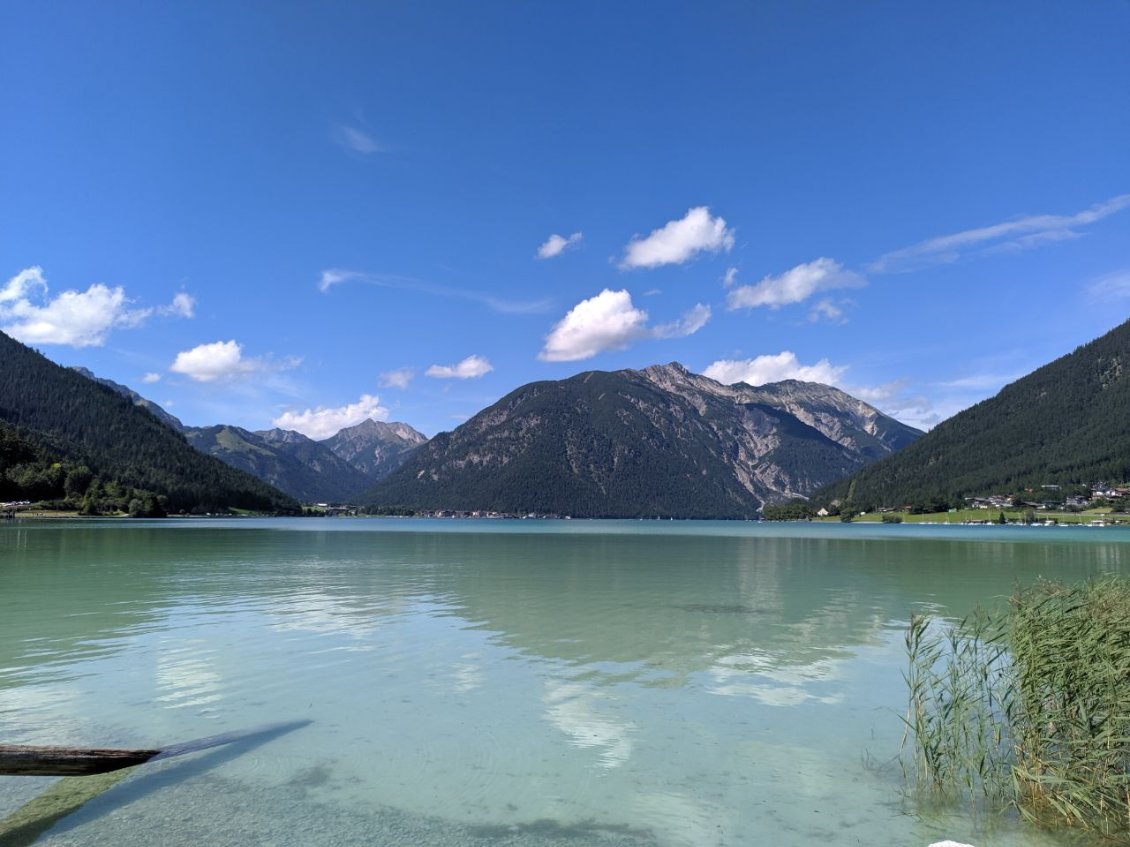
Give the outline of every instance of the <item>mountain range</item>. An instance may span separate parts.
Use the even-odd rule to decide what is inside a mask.
[[[188,427],[183,430],[190,443],[199,450],[260,478],[303,502],[345,503],[354,501],[367,489],[401,464],[410,452],[427,438],[406,424],[367,420],[355,426],[343,429],[329,439],[317,442],[298,432],[279,429],[252,432],[235,426]]]
[[[61,491],[73,500],[92,482],[102,498],[157,497],[177,509],[235,506],[285,511],[294,504],[272,488],[190,457],[203,451],[303,501],[352,501],[378,512],[443,510],[552,513],[594,517],[756,517],[764,506],[796,498],[863,511],[885,506],[931,510],[960,505],[963,498],[1067,484],[1122,483],[1130,478],[1130,326],[1129,321],[945,421],[925,435],[835,388],[792,380],[759,386],[722,384],[674,363],[639,370],[589,371],[564,380],[536,382],[520,387],[455,429],[429,440],[406,424],[365,421],[320,442],[287,430],[250,431],[227,425],[188,427],[131,389],[85,372],[62,368],[0,334],[0,493]]]
[[[563,380],[537,382],[518,388],[450,433],[442,433],[417,448],[402,466],[364,494],[363,500],[376,510],[443,510],[554,513],[583,517],[633,517],[754,518],[765,504],[807,495],[913,442],[922,434],[835,388],[792,380],[758,387],[722,384],[674,363],[640,370],[592,371]]]
[[[814,504],[843,503],[850,509],[869,510],[879,507],[909,507],[932,511],[961,505],[965,497],[1018,492],[1050,485],[1120,483],[1130,478],[1130,320],[1101,337],[1007,385],[998,394],[947,419],[905,449],[813,495]]]
[[[365,420],[355,426],[344,428],[325,441],[316,441],[298,432],[280,429],[250,431],[236,426],[221,424],[203,427],[188,427],[160,406],[125,385],[97,376],[86,368],[72,367],[73,371],[114,391],[183,435],[193,447],[261,480],[304,503],[342,503],[351,501],[402,463],[410,451],[428,439],[408,424]]]

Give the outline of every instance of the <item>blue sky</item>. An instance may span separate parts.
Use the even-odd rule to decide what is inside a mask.
[[[525,382],[672,361],[727,381],[803,378],[832,382],[911,424],[927,427],[1126,320],[1130,307],[1130,9],[1128,2],[901,2],[664,3],[7,3],[0,11],[0,103],[5,119],[0,176],[0,328],[57,360],[130,385],[194,426],[223,422],[260,430],[278,424],[321,438],[366,416],[406,421],[430,435],[450,428]]]

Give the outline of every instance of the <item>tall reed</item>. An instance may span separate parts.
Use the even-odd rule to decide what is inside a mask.
[[[1106,577],[1074,587],[1045,581],[1014,594],[1005,612],[976,615],[952,626],[926,616],[912,616],[906,635],[909,701],[903,772],[923,791],[949,798],[965,797],[975,809],[1015,807],[1026,818],[1042,826],[1073,826],[1130,844],[1130,580]]]

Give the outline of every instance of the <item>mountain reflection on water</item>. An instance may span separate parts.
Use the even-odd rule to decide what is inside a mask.
[[[160,774],[140,775],[115,789],[118,800],[89,808],[43,843],[127,842],[140,810],[153,816],[162,802],[206,803],[210,792],[239,790],[257,798],[231,829],[271,831],[279,814],[301,832],[328,806],[339,809],[339,826],[399,827],[408,843],[651,843],[681,845],[889,840],[893,832],[926,844],[954,822],[911,817],[897,801],[899,780],[889,767],[865,768],[863,760],[889,761],[897,750],[902,692],[901,626],[912,610],[928,608],[957,618],[1039,575],[1073,578],[1125,567],[1129,536],[1118,531],[851,527],[649,522],[457,522],[338,519],[17,524],[0,527],[0,737],[14,743],[122,743],[173,741],[282,719],[311,718],[311,727],[215,769],[153,787]],[[1006,824],[999,831],[979,832],[980,845],[1042,842]],[[212,838],[197,821],[165,843],[194,843]],[[25,790],[0,783],[0,818]]]

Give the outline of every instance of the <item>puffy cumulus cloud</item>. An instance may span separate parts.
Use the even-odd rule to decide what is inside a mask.
[[[826,358],[810,365],[803,365],[792,351],[784,351],[775,355],[765,355],[743,360],[719,360],[708,366],[703,372],[705,376],[727,385],[743,382],[755,386],[790,379],[833,385],[837,384],[848,367],[832,365]]]
[[[426,372],[427,376],[435,378],[444,378],[467,379],[478,378],[493,370],[493,367],[486,358],[476,355],[471,355],[454,365],[431,365]]]
[[[0,288],[0,329],[18,340],[31,344],[57,344],[77,347],[102,346],[113,329],[137,327],[155,313],[192,318],[194,302],[188,294],[177,294],[169,306],[156,308],[132,308],[122,286],[110,287],[99,283],[93,284],[85,291],[68,290],[51,299],[42,268],[37,266],[21,271]]]
[[[652,268],[670,264],[682,264],[703,251],[715,253],[732,249],[734,242],[733,230],[727,228],[724,218],[711,216],[707,206],[691,208],[683,218],[671,221],[644,237],[634,237],[625,248],[624,256],[620,263],[621,269]]]
[[[989,253],[1010,252],[1029,249],[1048,243],[1073,239],[1080,235],[1079,230],[1130,207],[1130,193],[1113,197],[1074,214],[1064,215],[1030,215],[999,223],[931,238],[910,246],[886,253],[870,264],[868,269],[874,273],[904,272],[931,265],[955,262],[970,253]]]
[[[264,358],[244,358],[240,344],[233,340],[203,344],[189,350],[178,353],[170,368],[172,372],[179,373],[199,382],[211,382],[219,380],[229,380],[257,373],[286,370],[297,366],[301,360],[293,357],[279,362],[273,362]]]
[[[648,313],[635,307],[627,290],[614,291],[605,289],[600,294],[580,302],[555,325],[547,337],[539,358],[545,361],[573,361],[592,357],[602,351],[623,349],[638,340],[646,338],[670,338],[687,336],[701,329],[709,319],[711,313],[708,306],[698,304],[677,321],[654,327],[648,327]]]
[[[141,381],[146,384],[153,384],[159,382],[161,379],[161,374],[154,372],[148,372],[142,376]]]
[[[314,440],[321,440],[331,437],[344,428],[354,426],[367,419],[383,421],[388,419],[389,410],[379,404],[379,397],[364,393],[357,402],[336,408],[320,407],[299,412],[287,411],[273,420],[273,425],[280,428],[299,432]]]
[[[828,258],[820,258],[815,261],[799,265],[777,276],[767,276],[755,285],[745,285],[732,288],[727,297],[727,305],[730,310],[767,306],[774,309],[782,306],[801,302],[819,292],[837,289],[863,287],[867,281],[858,274],[845,269],[837,262]]]
[[[415,370],[411,368],[402,368],[383,372],[379,376],[379,384],[383,387],[391,387],[401,389],[406,389],[415,375]]]
[[[568,249],[576,246],[582,241],[583,237],[582,232],[576,232],[567,237],[556,234],[551,234],[547,240],[538,248],[537,254],[537,258],[542,259],[549,259],[560,255]]]

